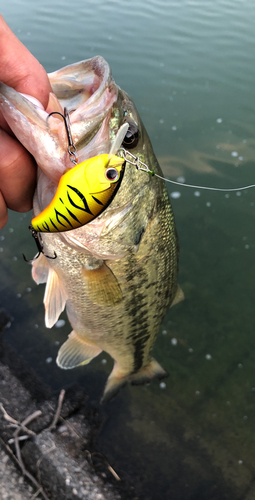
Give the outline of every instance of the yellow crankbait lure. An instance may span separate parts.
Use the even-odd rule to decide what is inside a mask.
[[[120,184],[124,171],[125,160],[115,155],[103,154],[89,159],[75,166],[62,175],[55,195],[51,202],[39,215],[32,219],[31,224],[32,228],[37,232],[61,232],[71,230],[83,226],[101,214],[110,203]]]
[[[51,256],[46,255],[43,250],[43,245],[40,233],[44,232],[51,233],[67,231],[78,228],[90,222],[102,213],[110,203],[117,192],[124,174],[126,158],[120,157],[114,154],[118,152],[129,127],[128,123],[124,123],[118,131],[109,153],[96,156],[77,164],[77,159],[76,148],[72,139],[69,114],[66,108],[64,108],[64,115],[56,110],[48,115],[48,120],[53,114],[58,114],[63,118],[68,138],[68,151],[71,162],[76,166],[68,169],[61,177],[54,197],[49,205],[37,216],[32,219],[29,229],[35,241],[38,251],[34,259],[28,260],[23,253],[24,261],[31,263],[42,254],[51,259],[57,258],[56,252]]]

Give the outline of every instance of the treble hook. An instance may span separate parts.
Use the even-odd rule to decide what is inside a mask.
[[[38,251],[37,255],[32,259],[30,260],[26,259],[25,255],[23,254],[22,254],[25,261],[29,263],[31,263],[39,257],[41,253],[46,257],[50,259],[56,259],[57,257],[57,255],[55,251],[54,252],[54,256],[52,257],[45,254],[44,255],[43,246],[40,240],[39,235],[35,229],[30,224],[29,229],[35,241]]]
[[[76,166],[77,162],[77,151],[72,138],[71,131],[70,117],[66,107],[64,109],[64,115],[58,111],[54,111],[49,114],[48,115],[46,121],[48,121],[49,117],[55,114],[59,115],[63,118],[67,135],[68,141],[68,151],[70,159],[70,161],[74,163]],[[71,157],[74,156],[74,158]]]

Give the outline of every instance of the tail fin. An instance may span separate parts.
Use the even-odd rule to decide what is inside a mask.
[[[110,375],[108,378],[104,391],[103,395],[100,401],[101,405],[109,401],[115,397],[122,387],[124,387],[128,381],[129,377],[128,376],[120,377],[119,377],[115,375]]]
[[[152,358],[151,362],[146,366],[142,368],[136,373],[132,374],[130,377],[130,381],[132,385],[139,385],[143,384],[148,383],[155,377],[159,379],[165,378],[169,375],[167,371],[164,370],[161,366],[156,360]]]
[[[160,379],[164,378],[168,376],[168,372],[165,371],[155,359],[151,359],[150,363],[141,369],[137,372],[132,374],[127,374],[123,375],[120,371],[117,363],[113,368],[112,372],[108,378],[101,401],[102,404],[107,402],[117,395],[120,389],[129,381],[132,385],[139,385],[149,383],[152,379],[156,377]]]

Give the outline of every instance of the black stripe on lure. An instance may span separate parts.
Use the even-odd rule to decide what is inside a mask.
[[[123,124],[118,131],[115,139],[109,154],[104,154],[93,157],[80,163],[77,163],[76,149],[73,143],[70,129],[69,116],[65,108],[64,115],[58,112],[51,113],[48,117],[56,113],[61,115],[64,120],[69,143],[68,152],[70,156],[70,160],[76,165],[72,168],[68,169],[61,177],[54,197],[49,205],[37,216],[32,219],[31,224],[29,228],[36,242],[38,253],[35,258],[39,257],[40,253],[44,253],[41,241],[38,234],[44,232],[50,233],[67,231],[81,227],[99,216],[109,205],[119,189],[124,173],[126,161],[124,158],[116,155],[123,141],[129,127],[128,123]],[[45,257],[56,259],[56,253],[53,257],[47,256]],[[23,254],[24,259],[29,262]]]

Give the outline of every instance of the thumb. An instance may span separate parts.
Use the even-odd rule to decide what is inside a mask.
[[[39,62],[20,41],[13,33],[0,14],[0,45],[1,49],[0,54],[0,80],[11,87],[20,92],[31,95],[39,100],[46,109],[49,98],[49,94],[52,90],[50,84],[46,71]]]

